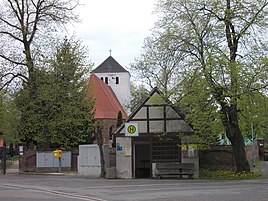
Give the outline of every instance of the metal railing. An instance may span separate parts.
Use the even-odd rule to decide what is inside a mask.
[[[5,147],[0,147],[0,173],[4,175],[6,174],[6,169],[10,166],[17,160],[18,160],[17,152],[16,149],[9,149],[4,146]]]

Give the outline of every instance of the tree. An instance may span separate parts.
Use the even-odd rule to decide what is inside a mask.
[[[138,105],[142,103],[142,101],[144,101],[148,96],[149,95],[149,91],[146,89],[144,85],[135,86],[134,84],[131,84],[131,101],[130,105],[131,105],[130,107],[132,112],[136,109]]]
[[[101,171],[100,177],[105,177],[106,174],[105,169],[105,163],[103,147],[103,134],[102,136],[103,127],[100,122],[96,121],[98,122],[95,122],[95,129],[94,133],[96,138],[99,149],[100,155]]]
[[[207,116],[211,114],[208,111],[209,107],[218,121],[219,119],[225,130],[226,134],[232,145],[236,163],[236,167],[238,172],[250,170],[244,148],[244,140],[241,131],[241,123],[239,119],[244,110],[240,105],[243,97],[247,94],[258,93],[267,98],[267,83],[268,73],[267,46],[266,37],[268,21],[267,9],[268,1],[264,0],[256,1],[247,1],[243,0],[239,1],[226,0],[222,1],[212,0],[207,1],[185,0],[160,0],[158,6],[158,11],[162,13],[162,17],[158,22],[153,30],[154,37],[168,42],[172,45],[167,49],[163,47],[162,51],[167,52],[174,51],[173,55],[182,59],[180,67],[184,69],[181,79],[181,86],[183,90],[179,91],[181,97],[178,103],[186,103],[189,98],[198,98],[195,105],[194,110],[207,112]],[[199,96],[193,95],[200,93],[205,105],[201,104]]]
[[[17,144],[19,141],[17,133],[17,129],[19,122],[20,113],[17,108],[14,101],[12,96],[10,95],[12,94],[5,94],[0,92],[0,133],[2,133],[5,140],[8,144],[13,143],[13,144]]]
[[[0,61],[2,65],[0,73],[1,77],[0,82],[0,91],[8,86],[16,80],[19,79],[29,87],[29,95],[33,98],[35,98],[36,92],[36,73],[37,65],[41,63],[43,57],[48,50],[48,41],[44,41],[48,38],[52,39],[55,32],[60,26],[77,19],[77,15],[75,15],[74,10],[77,4],[77,0],[1,0],[0,21],[0,38],[1,42],[0,53]],[[44,44],[47,46],[43,47],[39,44]]]
[[[173,46],[174,40],[167,40],[164,38],[160,37],[159,38],[157,34],[153,34],[152,36],[145,39],[143,48],[144,52],[140,57],[135,59],[135,62],[130,65],[132,69],[136,70],[139,79],[144,80],[147,85],[152,89],[156,86],[161,90],[165,98],[171,98],[180,87],[181,69],[180,67],[182,59],[181,58],[181,53],[173,50],[174,44]],[[142,90],[146,87],[141,87],[137,90]],[[131,91],[134,93],[136,91]]]
[[[123,124],[122,113],[123,112],[119,111],[117,116],[116,129],[118,128]]]
[[[25,142],[36,142],[37,145],[42,146],[49,146],[66,148],[76,146],[80,143],[86,142],[91,136],[90,136],[93,129],[92,120],[92,112],[93,102],[89,99],[85,99],[85,79],[83,79],[90,66],[85,60],[86,56],[86,52],[80,42],[72,39],[65,39],[57,46],[57,50],[54,57],[51,62],[49,70],[40,69],[36,80],[37,86],[36,95],[36,99],[29,99],[29,95],[30,91],[27,84],[19,93],[17,99],[18,108],[22,111],[21,124],[19,128],[20,135]]]

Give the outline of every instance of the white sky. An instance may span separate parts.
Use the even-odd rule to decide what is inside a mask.
[[[144,39],[150,35],[150,30],[156,20],[156,15],[152,14],[156,1],[157,0],[80,0],[80,4],[82,4],[79,8],[81,23],[73,25],[69,31],[71,35],[74,29],[74,34],[84,42],[82,43],[89,48],[89,56],[95,67],[96,67],[106,59],[110,54],[109,50],[112,49],[112,55],[121,65],[129,70],[128,66],[134,59],[140,55]]]

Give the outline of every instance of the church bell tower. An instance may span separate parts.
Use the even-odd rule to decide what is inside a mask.
[[[127,114],[130,114],[130,103],[131,99],[130,90],[130,73],[125,69],[111,56],[110,56],[96,68],[91,72],[95,74],[95,75],[99,77],[100,79],[111,87],[117,98],[120,103],[125,110]]]

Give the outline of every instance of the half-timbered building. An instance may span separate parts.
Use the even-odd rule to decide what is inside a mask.
[[[154,177],[155,168],[155,164],[159,162],[166,162],[195,163],[195,177],[198,177],[198,159],[196,155],[189,157],[182,153],[182,143],[190,143],[193,129],[187,124],[178,110],[172,105],[170,101],[163,98],[160,91],[155,87],[150,94],[128,118],[125,123],[115,132],[116,138],[116,167],[117,177],[122,178],[149,178]]]

